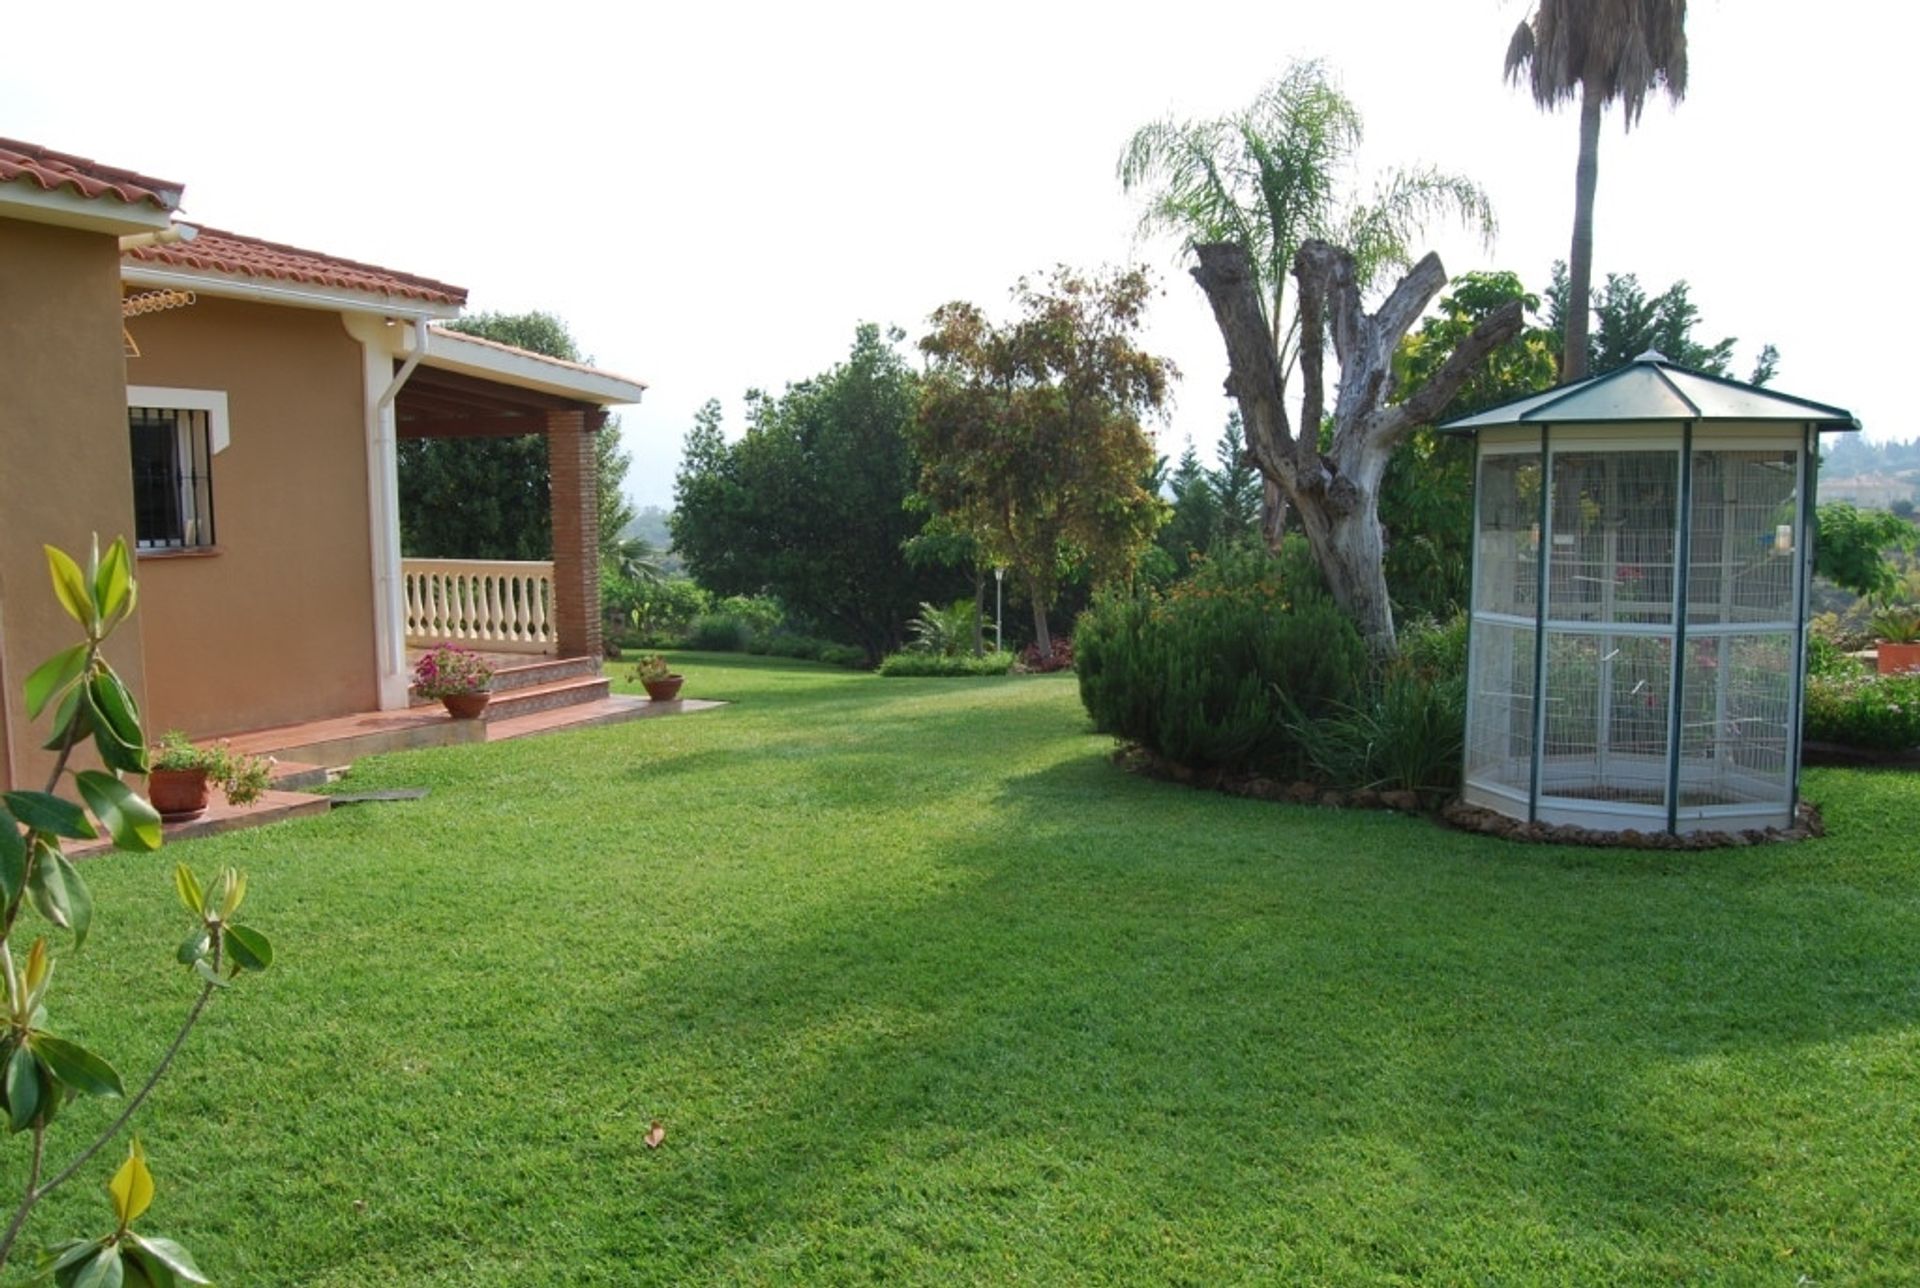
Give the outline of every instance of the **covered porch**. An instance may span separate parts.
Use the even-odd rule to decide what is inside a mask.
[[[409,672],[414,651],[450,641],[519,664],[551,659],[592,663],[593,679],[573,684],[573,700],[587,702],[606,697],[606,682],[596,675],[603,652],[599,598],[599,509],[595,436],[605,428],[608,406],[638,401],[645,386],[601,371],[438,328],[424,328],[414,351],[393,359],[392,432],[396,441],[431,439],[498,439],[539,435],[545,445],[549,485],[551,556],[545,560],[506,560],[454,557],[400,557],[382,651],[390,664],[405,658]],[[383,685],[381,707],[399,710],[392,685]],[[397,505],[389,520],[393,545],[399,546]]]

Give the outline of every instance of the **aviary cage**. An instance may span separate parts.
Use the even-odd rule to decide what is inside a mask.
[[[1477,435],[1475,538],[1463,797],[1467,802],[1529,821],[1613,831],[1739,830],[1790,825],[1796,806],[1817,433],[1859,427],[1846,411],[1678,368],[1653,352],[1616,371],[1448,422],[1439,429]]]

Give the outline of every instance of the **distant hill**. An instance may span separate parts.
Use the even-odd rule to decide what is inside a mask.
[[[1875,443],[1865,441],[1855,434],[1839,434],[1824,436],[1818,491],[1821,501],[1847,501],[1866,509],[1890,509],[1902,502],[1912,504],[1920,501],[1920,440]]]
[[[668,524],[670,511],[660,506],[647,506],[640,509],[622,531],[622,537],[639,537],[656,550],[664,552],[671,547],[671,536]]]

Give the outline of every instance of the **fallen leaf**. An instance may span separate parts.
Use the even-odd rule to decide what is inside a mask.
[[[644,1140],[645,1145],[650,1149],[657,1149],[664,1140],[666,1134],[664,1126],[660,1120],[653,1120],[651,1128]]]

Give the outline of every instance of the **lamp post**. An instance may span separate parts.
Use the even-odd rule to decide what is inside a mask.
[[[995,616],[996,630],[996,652],[1003,651],[1002,620],[1002,588],[1006,566],[995,566],[994,571],[996,586],[996,612]]]

